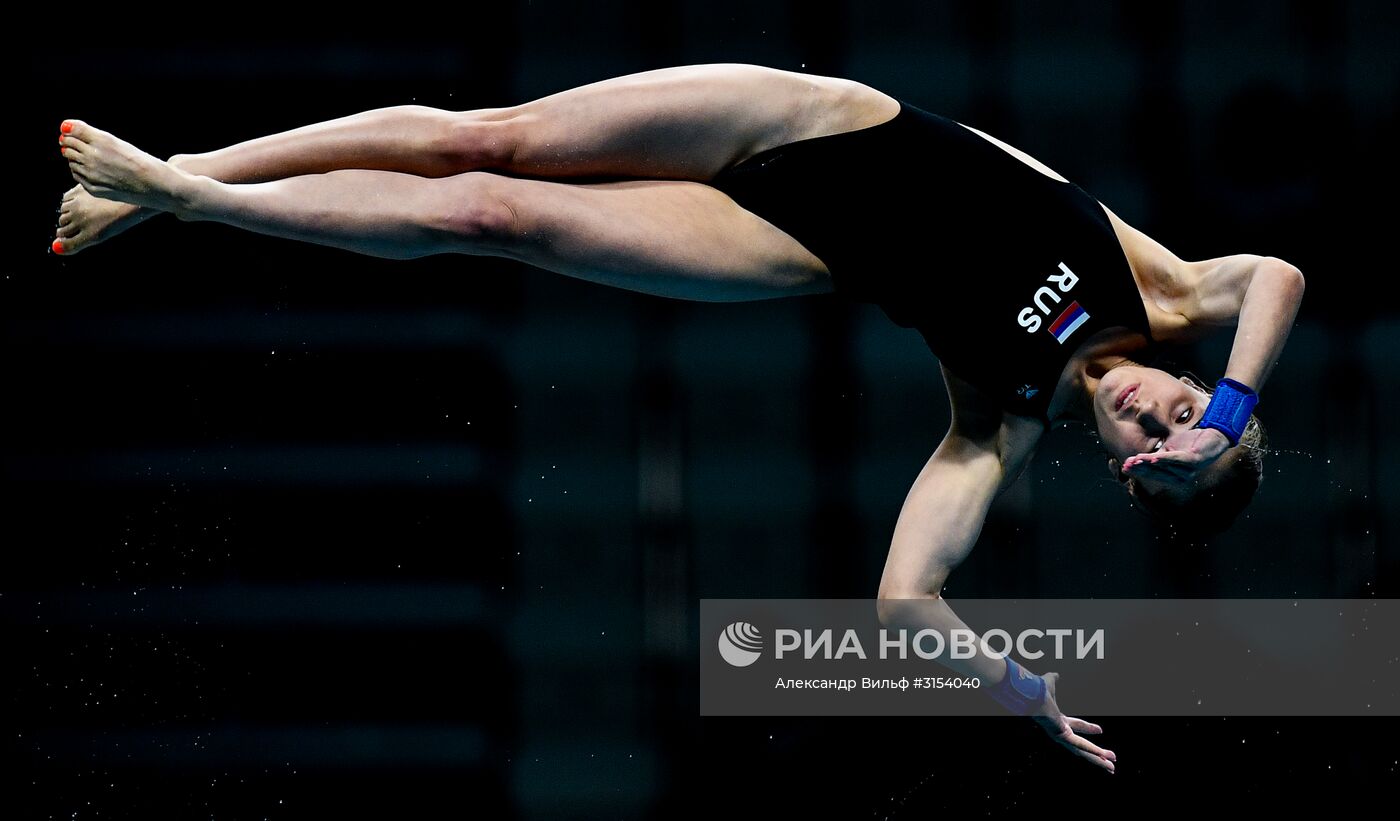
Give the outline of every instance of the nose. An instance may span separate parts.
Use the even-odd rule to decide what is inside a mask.
[[[1150,399],[1142,399],[1135,401],[1135,414],[1140,423],[1158,423],[1161,421],[1156,417],[1159,407],[1157,403]]]

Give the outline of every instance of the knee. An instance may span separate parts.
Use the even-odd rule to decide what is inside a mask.
[[[432,211],[435,216],[434,229],[449,239],[450,244],[470,250],[508,249],[515,243],[520,233],[518,211],[499,182],[500,178],[490,173],[471,172],[440,180],[441,195]]]
[[[478,169],[503,169],[509,167],[519,144],[520,123],[503,109],[494,110],[459,112],[442,112],[443,116],[434,124],[431,150],[449,166],[465,170]]]

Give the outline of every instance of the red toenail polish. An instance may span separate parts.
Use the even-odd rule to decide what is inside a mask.
[[[73,124],[69,121],[64,121],[61,126],[61,131],[66,134],[71,132],[73,129]]]
[[[55,239],[52,244],[52,249],[55,254],[63,255],[64,251],[63,246],[61,239]]]

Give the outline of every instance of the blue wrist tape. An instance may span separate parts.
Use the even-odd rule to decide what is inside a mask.
[[[1222,378],[1217,385],[1206,410],[1196,428],[1213,428],[1219,430],[1227,436],[1231,446],[1237,445],[1241,436],[1258,401],[1257,393],[1246,385],[1230,378]]]
[[[1047,686],[1043,677],[1032,673],[1010,658],[1006,656],[1006,672],[1002,679],[989,689],[989,695],[1006,709],[1017,715],[1029,715],[1037,712],[1044,703],[1047,695]]]

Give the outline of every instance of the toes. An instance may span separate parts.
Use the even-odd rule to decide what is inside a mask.
[[[86,149],[91,149],[93,142],[102,132],[81,120],[64,120],[59,132],[60,149],[65,156],[72,156],[75,151],[80,152]]]
[[[59,131],[60,135],[66,135],[81,140],[85,140],[91,129],[84,121],[73,119],[65,119],[60,125]]]
[[[57,236],[52,244],[51,250],[56,254],[63,256],[70,256],[85,249],[90,239],[88,234],[81,232],[75,232],[71,234]]]
[[[58,226],[63,227],[69,225],[74,222],[74,216],[71,212],[65,211],[59,214]]]

